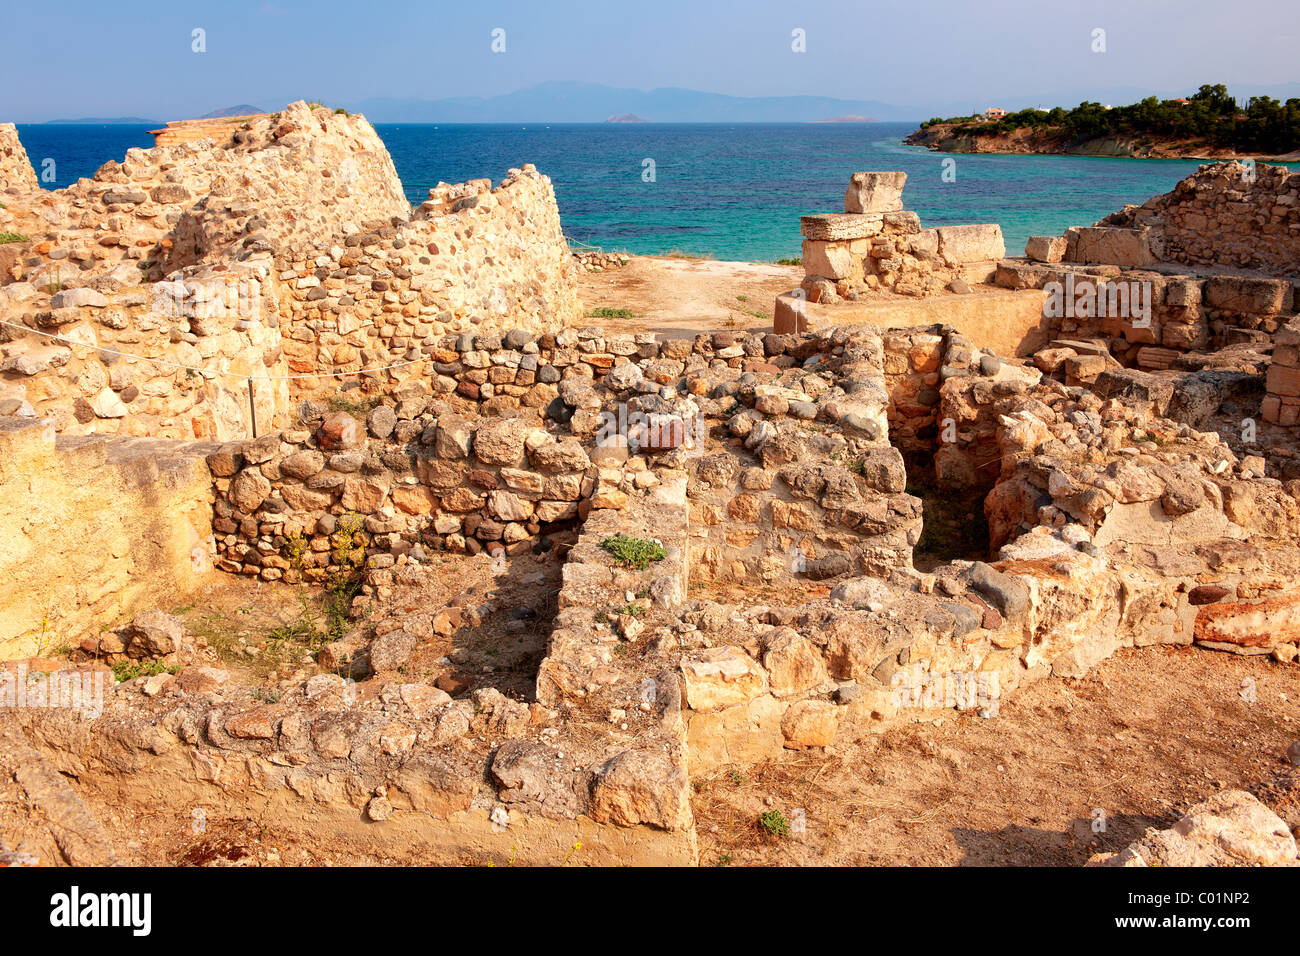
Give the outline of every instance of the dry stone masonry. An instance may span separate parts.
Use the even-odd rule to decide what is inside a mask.
[[[435,187],[412,213],[385,147],[365,119],[295,103],[280,112],[218,126],[224,140],[203,139],[139,150],[63,191],[40,191],[19,153],[5,154],[5,208],[0,211],[0,228],[28,238],[0,246],[0,349],[0,411],[54,418],[60,432],[226,440],[288,424],[297,400],[336,393],[345,383],[377,389],[428,376],[443,357],[440,336],[498,328],[560,329],[579,316],[571,262],[549,182],[530,166],[514,171],[495,189],[487,180]]]

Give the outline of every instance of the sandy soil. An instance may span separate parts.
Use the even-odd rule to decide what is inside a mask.
[[[723,329],[770,331],[775,295],[796,288],[804,276],[802,267],[728,261],[637,256],[625,266],[580,275],[579,294],[587,313],[597,308],[630,309],[635,315],[631,318],[590,318],[588,323],[619,332],[653,331],[676,336]]]
[[[1300,827],[1300,769],[1285,762],[1285,747],[1300,735],[1299,689],[1294,666],[1191,648],[1126,649],[1080,680],[1047,679],[1017,692],[992,719],[961,715],[894,730],[839,751],[813,751],[749,770],[722,770],[695,781],[694,801],[703,865],[1081,865],[1096,852],[1118,850],[1140,837],[1147,826],[1169,827],[1190,805],[1226,788],[1248,789],[1296,828]],[[806,832],[774,837],[758,825],[759,815],[777,809],[790,822],[799,808],[806,818]],[[1097,810],[1106,813],[1105,833],[1092,830]],[[1242,699],[1244,681],[1253,681],[1254,703]]]

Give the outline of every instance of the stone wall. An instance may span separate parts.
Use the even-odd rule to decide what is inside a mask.
[[[1300,320],[1293,320],[1277,332],[1265,382],[1267,393],[1262,403],[1261,416],[1265,422],[1287,426],[1300,425]]]
[[[0,226],[31,238],[1,247],[0,319],[12,324],[0,327],[0,400],[2,413],[51,417],[63,434],[107,433],[226,440],[291,424],[293,403],[360,384],[371,390],[434,377],[447,360],[442,336],[488,329],[558,330],[576,321],[581,311],[572,282],[577,270],[562,235],[550,181],[526,165],[493,190],[487,180],[432,189],[428,201],[412,214],[385,147],[365,119],[295,103],[281,112],[235,125],[224,143],[209,139],[130,152],[65,191],[17,190],[0,213]]]
[[[1198,172],[1181,181],[1172,192],[1151,198],[1140,206],[1130,206],[1099,221],[1098,226],[1134,229],[1133,248],[1145,245],[1154,259],[1192,265],[1224,266],[1262,271],[1275,275],[1295,275],[1300,257],[1300,175],[1286,167],[1235,162],[1217,162],[1202,166]],[[1089,261],[1080,257],[1067,255],[1072,261]]]
[[[529,164],[514,171],[494,190],[488,180],[435,187],[411,220],[348,236],[340,242],[308,245],[276,259],[277,276],[289,291],[279,302],[288,370],[297,375],[348,373],[395,363],[402,367],[366,376],[389,387],[404,380],[426,377],[448,358],[439,338],[493,327],[534,332],[554,331],[576,323],[582,313],[571,278],[573,271],[550,182]],[[321,377],[294,380],[294,395],[306,397],[337,391],[337,383]]]
[[[0,573],[6,582],[0,602],[0,657],[54,652],[147,609],[176,606],[202,583],[211,567],[212,480],[203,459],[213,446],[135,439],[56,438],[50,421],[0,418],[0,518],[7,532],[0,536]]]
[[[743,451],[729,449],[697,459],[689,465],[693,534],[692,579],[697,582],[740,582],[787,586],[799,580],[822,580],[857,574],[882,574],[895,567],[909,567],[920,530],[920,502],[905,493],[906,474],[901,454],[890,445],[885,409],[889,401],[882,365],[880,334],[870,329],[817,342],[823,350],[771,384],[740,380],[734,394],[737,403],[727,423],[727,433],[743,441]]]
[[[1098,339],[1106,344],[1108,353],[1124,364],[1149,369],[1168,368],[1179,355],[1245,343],[1267,346],[1278,329],[1292,317],[1295,307],[1294,281],[1289,279],[1191,273],[1164,269],[1160,271],[1111,265],[1082,265],[1073,263],[1008,260],[997,265],[996,283],[1008,289],[1049,289],[1043,312],[1046,339]]]
[[[341,566],[340,550],[367,549],[369,569],[391,567],[395,559],[408,554],[418,560],[435,551],[476,554],[484,550],[514,554],[529,550],[545,528],[577,519],[580,500],[591,498],[598,479],[585,450],[574,438],[559,440],[545,429],[536,409],[520,416],[471,420],[412,394],[394,406],[380,405],[368,415],[368,428],[345,413],[309,418],[303,429],[269,435],[254,441],[224,445],[207,459],[216,480],[217,566],[225,570],[257,575],[263,580],[322,580],[325,572]],[[406,442],[388,441],[398,427]]]

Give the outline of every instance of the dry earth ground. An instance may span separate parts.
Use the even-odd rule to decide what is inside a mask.
[[[1147,826],[1168,827],[1191,805],[1227,788],[1250,790],[1296,829],[1300,827],[1300,769],[1285,762],[1286,746],[1300,735],[1300,691],[1295,666],[1186,647],[1126,648],[1081,680],[1045,679],[1002,701],[996,718],[960,714],[892,730],[836,752],[792,754],[788,760],[742,770],[723,769],[695,781],[694,804],[703,865],[1083,865],[1093,853],[1118,850],[1140,837]],[[776,810],[789,822],[801,808],[807,821],[805,833],[773,837],[757,823],[761,814]],[[1096,811],[1105,812],[1105,832],[1093,832]]]
[[[775,295],[797,288],[803,277],[803,267],[715,260],[636,256],[625,266],[580,273],[579,296],[587,313],[597,309],[628,309],[634,313],[632,318],[590,318],[586,322],[620,333],[651,331],[674,336],[726,329],[770,331]]]

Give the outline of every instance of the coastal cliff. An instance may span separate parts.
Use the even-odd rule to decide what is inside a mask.
[[[1127,106],[1114,107],[1086,101],[1071,109],[1023,109],[1010,113],[994,106],[981,115],[929,119],[905,139],[907,143],[945,152],[1062,154],[1148,158],[1257,159],[1300,159],[1300,99],[1293,98],[1283,102],[1268,96],[1254,97],[1243,103],[1231,96],[1224,84],[1204,84],[1189,98],[1162,100],[1152,96]]]
[[[1019,128],[1008,131],[982,132],[976,123],[937,123],[917,130],[905,137],[904,142],[942,152],[996,154],[1049,154],[1157,159],[1184,158],[1230,160],[1249,155],[1259,159],[1300,160],[1300,151],[1274,156],[1240,153],[1235,150],[1197,140],[1162,139],[1146,135],[1112,135],[1080,139],[1059,128]]]

